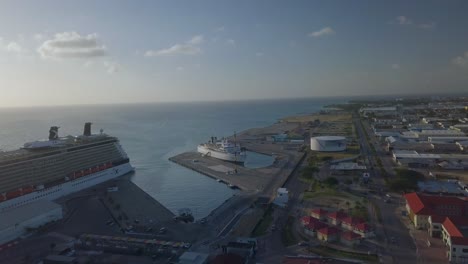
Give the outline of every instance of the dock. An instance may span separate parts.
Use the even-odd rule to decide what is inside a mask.
[[[227,185],[235,186],[244,191],[258,191],[263,189],[263,186],[271,180],[271,176],[265,173],[255,169],[249,169],[239,165],[209,157],[202,156],[200,153],[194,152],[186,152],[170,158],[168,159],[182,166],[198,172],[214,179],[218,180]]]

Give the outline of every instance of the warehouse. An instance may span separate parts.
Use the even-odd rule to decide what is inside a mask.
[[[2,212],[2,215],[0,221],[0,244],[6,243],[15,239],[26,233],[28,229],[36,228],[49,222],[58,220],[62,218],[62,209],[60,205],[44,199],[21,206],[14,209]]]
[[[312,137],[311,140],[311,150],[315,151],[326,152],[330,152],[345,151],[347,146],[345,137],[337,136],[319,136],[317,137]]]

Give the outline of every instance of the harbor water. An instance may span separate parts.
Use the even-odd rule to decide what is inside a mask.
[[[19,148],[26,142],[47,138],[49,127],[55,125],[60,127],[59,136],[83,134],[83,124],[88,121],[93,122],[93,133],[98,133],[102,129],[108,134],[118,137],[129,156],[132,164],[136,169],[132,181],[176,214],[182,208],[189,208],[196,218],[204,217],[235,193],[225,185],[169,161],[168,158],[185,151],[195,151],[198,143],[205,142],[212,136],[223,137],[249,128],[266,126],[275,122],[282,117],[299,114],[305,114],[318,111],[325,105],[344,101],[344,99],[303,99],[299,100],[278,100],[198,103],[167,103],[112,105],[95,105],[23,108],[0,108],[0,150],[9,150]],[[272,164],[272,157],[250,152],[245,166],[255,168]]]

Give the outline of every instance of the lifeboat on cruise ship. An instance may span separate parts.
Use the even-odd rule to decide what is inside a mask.
[[[6,200],[5,193],[1,193],[3,194],[0,194],[0,202],[1,202]]]
[[[92,173],[98,172],[99,171],[99,167],[93,167],[91,170]]]
[[[91,174],[91,169],[85,169],[83,175],[84,173],[84,176]]]
[[[23,195],[28,194],[34,191],[34,187],[32,186],[26,186],[28,187],[23,187],[22,189],[22,193]]]
[[[101,165],[99,166],[99,170],[105,170],[107,168],[106,164]]]
[[[5,194],[7,200],[11,199],[16,198],[22,195],[21,189],[18,189],[14,191],[7,192],[6,195]]]
[[[84,176],[84,172],[82,171],[77,171],[79,172],[75,172],[75,178],[79,178],[83,176]]]
[[[109,168],[113,167],[112,162],[108,162],[106,165],[107,168]]]

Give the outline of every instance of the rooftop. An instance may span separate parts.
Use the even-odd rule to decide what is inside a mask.
[[[351,241],[352,240],[360,239],[362,238],[361,235],[355,233],[351,231],[346,231],[342,233],[341,236],[343,239]]]
[[[459,197],[449,196],[443,196],[429,195],[421,194],[413,192],[414,193],[409,193],[404,195],[407,202],[414,214],[421,215],[435,215],[439,214],[436,207],[448,205],[452,206],[457,205],[461,207],[463,211],[459,213],[466,214],[463,209],[468,205],[468,201],[465,200]]]
[[[340,220],[348,216],[347,215],[347,214],[341,211],[335,211],[337,212],[332,212],[328,214],[328,217],[334,219],[338,219]]]
[[[325,235],[331,235],[338,234],[341,230],[335,227],[326,227],[319,229],[318,232]]]

